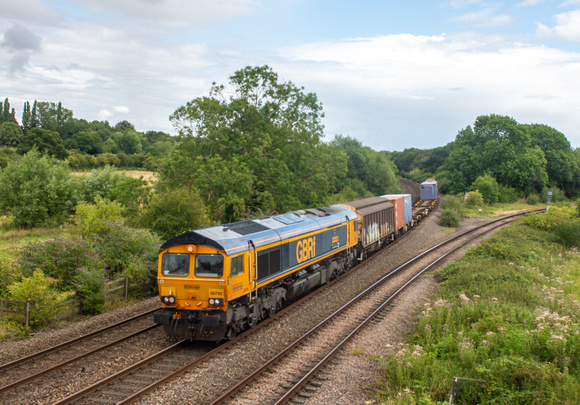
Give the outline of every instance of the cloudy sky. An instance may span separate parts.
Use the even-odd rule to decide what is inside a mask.
[[[510,116],[522,123],[544,123],[564,133],[574,147],[580,147],[580,0],[523,0],[519,1],[451,0],[411,1],[371,0],[0,0],[0,99],[8,98],[20,119],[24,101],[60,101],[79,118],[108,121],[113,124],[126,119],[140,131],[157,130],[175,133],[168,116],[188,101],[207,94],[212,83],[227,84],[227,77],[245,66],[270,65],[283,81],[289,81],[317,94],[326,114],[323,122],[329,139],[336,134],[349,135],[378,151],[444,146],[480,115],[497,114]]]

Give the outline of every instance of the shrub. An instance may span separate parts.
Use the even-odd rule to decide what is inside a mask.
[[[106,297],[105,292],[105,274],[103,269],[91,268],[80,268],[78,274],[77,285],[77,289],[76,293],[81,302],[82,314],[98,314],[103,312],[105,308],[105,301]]]
[[[443,210],[440,223],[444,226],[451,227],[458,227],[462,217],[461,213],[457,211],[458,210],[452,208],[448,208]]]
[[[495,178],[487,174],[483,176],[479,176],[471,185],[471,190],[480,192],[482,196],[485,203],[489,204],[493,204],[497,202],[498,198],[499,186]]]
[[[531,194],[527,197],[526,202],[530,205],[536,205],[540,203],[540,197],[536,194]]]
[[[98,235],[94,235],[94,247],[108,272],[107,279],[113,279],[119,274],[123,273],[125,269],[139,257],[156,257],[159,247],[159,241],[157,236],[147,230],[131,228],[120,223],[110,224],[110,228],[108,234]]]
[[[126,266],[125,273],[129,278],[129,295],[134,298],[146,296],[149,296],[157,292],[157,255],[146,255],[142,256],[137,256]]]
[[[481,207],[485,204],[484,203],[483,197],[481,193],[477,191],[472,191],[468,193],[466,193],[465,200],[465,205],[469,207]]]
[[[75,287],[74,281],[80,267],[94,265],[99,261],[95,254],[89,241],[85,239],[69,239],[62,236],[45,239],[27,244],[18,254],[18,260],[21,270],[24,275],[31,275],[35,269],[39,269],[45,274],[58,280],[59,289],[64,290],[69,290]]]
[[[576,220],[572,222],[567,222],[561,223],[555,226],[553,230],[560,242],[564,245],[568,247],[580,247],[580,221]]]
[[[81,199],[89,203],[93,203],[97,201],[98,198],[110,200],[112,199],[112,191],[121,180],[122,176],[118,174],[113,173],[114,167],[107,165],[105,167],[92,170],[90,175],[83,177],[81,192]]]
[[[41,156],[37,150],[31,150],[19,161],[9,163],[7,167],[0,171],[0,211],[12,214],[14,218],[13,223],[16,227],[55,226],[64,223],[78,202],[77,179],[73,177],[66,163],[58,163],[55,159],[45,156]]]
[[[166,239],[186,231],[199,228],[208,221],[204,204],[196,191],[183,188],[168,190],[154,194],[148,206],[143,213],[141,224]]]
[[[33,273],[31,277],[23,277],[22,281],[14,283],[8,287],[11,300],[24,302],[29,301],[33,301],[33,309],[30,316],[29,324],[34,330],[48,325],[57,318],[59,310],[59,304],[69,298],[74,293],[70,292],[63,293],[58,291],[56,287],[57,283],[56,279],[45,276],[40,269],[36,269]]]
[[[94,204],[83,202],[79,203],[76,208],[76,212],[72,220],[75,225],[75,231],[81,235],[90,235],[92,234],[103,235],[109,232],[114,223],[122,220],[123,207],[118,203],[105,200],[98,196]]]
[[[518,201],[521,196],[519,191],[514,188],[509,187],[507,186],[499,185],[498,190],[498,202],[501,203],[513,203]]]

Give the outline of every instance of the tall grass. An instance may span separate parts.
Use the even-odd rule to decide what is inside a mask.
[[[411,339],[404,344],[393,348],[391,354],[382,359],[384,379],[375,393],[380,402],[429,404],[446,401],[452,380],[457,377],[470,380],[459,380],[457,404],[514,404],[577,403],[580,396],[580,286],[580,254],[575,248],[569,249],[558,243],[559,237],[552,232],[529,226],[530,220],[524,220],[499,232],[480,246],[470,249],[463,259],[438,271],[436,275],[443,283],[437,300],[426,305],[421,312]]]

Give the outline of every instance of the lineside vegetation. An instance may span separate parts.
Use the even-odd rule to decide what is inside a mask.
[[[533,214],[498,232],[479,246],[469,249],[462,259],[436,272],[442,286],[433,302],[426,304],[420,313],[409,340],[396,347],[390,347],[390,354],[379,360],[383,369],[383,380],[373,393],[381,403],[410,404],[427,404],[448,403],[448,394],[453,378],[458,377],[456,402],[463,404],[514,404],[577,403],[580,393],[580,254],[580,220],[577,210],[564,206],[551,208],[547,214]]]

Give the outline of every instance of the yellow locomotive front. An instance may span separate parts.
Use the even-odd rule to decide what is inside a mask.
[[[155,322],[163,325],[167,334],[174,337],[194,340],[219,340],[224,337],[227,329],[226,311],[227,307],[226,278],[226,262],[228,258],[215,248],[201,245],[177,245],[161,250],[159,256],[158,285],[163,311],[155,316]]]

